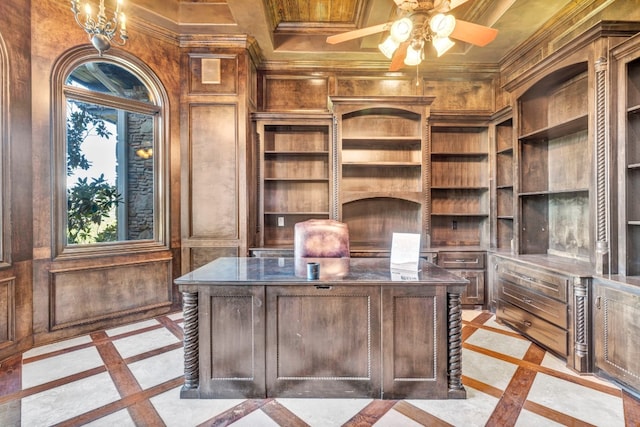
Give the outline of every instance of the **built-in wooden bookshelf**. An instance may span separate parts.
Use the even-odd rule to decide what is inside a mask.
[[[426,122],[432,97],[331,97],[332,107],[337,123],[336,149],[338,154],[338,218],[349,226],[351,249],[374,249],[389,250],[393,232],[420,233],[424,235],[426,197],[425,180],[425,142]],[[423,238],[423,247],[427,242]]]
[[[587,62],[565,67],[549,75],[533,86],[518,99],[519,117],[518,143],[519,147],[519,182],[518,203],[520,207],[519,252],[523,254],[547,254],[589,260],[592,248],[591,236],[590,203],[591,164],[588,131],[588,91]]]
[[[489,196],[489,162],[488,126],[442,126],[434,123],[431,127],[430,169],[431,173],[430,185],[431,211],[431,246],[483,246],[488,238],[488,223],[490,203]]]
[[[514,214],[514,165],[513,142],[513,119],[510,117],[498,121],[493,127],[494,132],[495,154],[495,241],[496,249],[511,249],[513,244]]]
[[[619,128],[619,162],[620,166],[619,181],[621,183],[619,200],[621,205],[619,211],[620,234],[619,255],[619,273],[629,276],[640,276],[640,221],[640,77],[640,46],[629,54],[623,57],[619,69],[619,91],[618,96],[620,108],[619,114],[621,118]]]
[[[332,122],[330,114],[281,114],[276,116],[272,114],[254,115],[260,147],[259,172],[259,205],[260,247],[293,247],[293,231],[295,223],[314,218],[330,218],[332,162],[331,161]]]

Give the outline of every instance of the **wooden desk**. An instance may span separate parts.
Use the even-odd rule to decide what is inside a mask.
[[[273,258],[220,258],[177,279],[176,283],[183,295],[184,319],[185,382],[181,392],[181,398],[350,397],[391,398],[466,398],[466,392],[461,382],[461,319],[460,296],[468,282],[428,262],[422,262],[420,271],[414,278],[390,273],[388,258],[315,259]],[[320,280],[310,281],[306,279],[306,261],[320,262]]]

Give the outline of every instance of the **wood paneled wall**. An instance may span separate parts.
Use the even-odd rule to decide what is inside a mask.
[[[2,185],[0,189],[2,226],[2,258],[0,262],[0,361],[32,346],[32,202],[31,197],[33,180],[31,175],[32,153],[30,87],[31,59],[29,54],[31,50],[30,23],[25,17],[30,15],[30,1],[24,0],[0,3],[0,68],[1,94],[0,115],[0,168]]]
[[[33,43],[32,66],[24,80],[31,83],[34,96],[30,98],[33,120],[25,121],[33,127],[33,193],[28,195],[33,204],[33,223],[21,228],[34,230],[32,242],[27,243],[34,253],[33,278],[33,341],[38,344],[144,318],[179,307],[179,295],[174,289],[173,278],[179,275],[180,219],[179,133],[180,57],[177,36],[156,30],[152,32],[138,26],[134,18],[129,20],[130,39],[124,48],[112,47],[112,51],[122,49],[148,66],[156,74],[167,95],[168,122],[165,151],[167,155],[168,170],[162,181],[167,183],[167,198],[170,202],[167,229],[167,248],[124,255],[100,255],[59,258],[55,251],[55,237],[52,223],[56,218],[56,213],[52,208],[55,181],[49,172],[54,170],[52,154],[54,145],[51,80],[56,62],[71,49],[88,44],[87,35],[75,22],[67,3],[54,0],[41,0],[32,9],[31,39]],[[16,17],[15,21],[29,21]]]
[[[422,75],[417,83],[414,76],[389,77],[384,73],[366,73],[354,74],[337,71],[327,71],[320,74],[313,70],[301,70],[294,74],[270,70],[262,71],[260,78],[261,111],[325,111],[329,109],[328,96],[435,96],[431,110],[436,114],[445,113],[463,116],[468,114],[486,116],[495,112],[496,99],[494,89],[494,79],[498,76],[485,73],[474,74],[470,73],[455,81],[432,79]]]
[[[255,215],[249,214],[255,203],[256,185],[250,114],[255,108],[256,90],[256,73],[249,44],[226,48],[204,48],[195,46],[205,44],[213,44],[211,40],[190,41],[182,43],[185,50],[182,57],[183,86],[181,95],[182,133],[182,272],[188,272],[220,256],[246,256],[255,230]]]

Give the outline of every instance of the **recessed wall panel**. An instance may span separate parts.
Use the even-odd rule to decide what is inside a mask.
[[[165,305],[169,307],[171,303],[171,260],[107,267],[90,267],[78,269],[50,271],[50,329],[55,330],[85,324],[160,307]]]
[[[190,237],[214,239],[237,239],[239,234],[238,219],[238,178],[237,174],[238,164],[237,141],[237,106],[228,104],[214,105],[209,104],[190,107],[190,156],[189,160],[190,190]]]

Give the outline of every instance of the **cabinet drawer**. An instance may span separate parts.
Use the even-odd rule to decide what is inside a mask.
[[[568,332],[554,325],[500,299],[498,299],[497,316],[498,318],[538,343],[554,352],[560,356],[568,357]]]
[[[444,268],[451,269],[484,269],[485,265],[484,256],[484,252],[440,252],[438,255],[438,265]]]
[[[540,317],[562,328],[566,329],[568,325],[567,316],[567,308],[566,304],[542,294],[536,293],[527,287],[523,287],[502,279],[498,279],[498,298],[508,302]]]
[[[566,276],[559,275],[548,272],[540,271],[518,265],[508,263],[504,263],[499,266],[498,277],[518,285],[529,288],[540,293],[563,302],[567,303],[567,290],[570,279]]]

